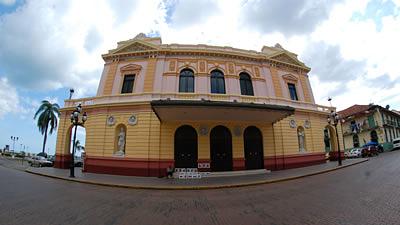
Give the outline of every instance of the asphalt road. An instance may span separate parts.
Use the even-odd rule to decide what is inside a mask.
[[[266,224],[285,224],[289,225],[300,224],[395,224],[400,225],[400,150],[383,154],[372,159],[368,162],[333,172],[286,182],[241,188],[189,191],[170,191],[138,190],[106,187],[70,182],[43,177],[0,166],[0,224],[17,225],[36,224],[40,225],[53,224],[149,224],[241,224],[245,225]]]

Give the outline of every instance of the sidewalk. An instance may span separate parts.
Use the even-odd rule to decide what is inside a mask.
[[[75,178],[69,178],[69,169],[43,168],[28,167],[25,171],[29,173],[76,182],[107,186],[128,188],[147,189],[180,190],[212,189],[221,188],[237,187],[271,183],[286,181],[328,172],[354,165],[368,161],[368,159],[345,159],[341,167],[337,167],[337,162],[330,162],[323,164],[300,168],[277,171],[275,171],[265,174],[239,176],[225,177],[210,177],[198,179],[172,179],[149,177],[141,177],[123,176],[88,173],[82,173],[80,168],[75,168]]]

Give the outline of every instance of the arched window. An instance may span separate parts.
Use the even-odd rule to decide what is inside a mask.
[[[305,141],[305,132],[303,127],[299,126],[297,130],[298,140],[299,147],[299,151],[301,151],[301,152],[306,150],[305,147],[306,146]]]
[[[194,74],[192,70],[188,69],[185,69],[180,72],[179,83],[179,92],[194,92]]]
[[[254,95],[252,83],[250,76],[246,73],[242,72],[244,73],[240,73],[240,84],[241,94],[244,95],[248,95],[252,96]]]
[[[211,93],[216,93],[223,94],[227,93],[225,91],[225,87],[224,76],[222,72],[218,70],[213,70],[211,73]]]

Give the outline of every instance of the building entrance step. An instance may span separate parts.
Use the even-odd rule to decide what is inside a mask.
[[[211,173],[207,174],[207,177],[223,177],[238,176],[249,175],[264,174],[272,172],[270,170],[262,169],[258,169],[256,170],[249,170],[233,171],[215,172],[209,172]]]

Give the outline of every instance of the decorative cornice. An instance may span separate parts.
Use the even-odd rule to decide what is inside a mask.
[[[165,55],[166,56],[201,56],[218,57],[242,60],[255,61],[263,63],[268,63],[273,66],[279,65],[290,68],[298,69],[309,72],[310,68],[306,66],[296,58],[286,51],[278,52],[278,54],[268,55],[261,52],[233,49],[235,48],[206,46],[202,50],[199,45],[186,45],[176,45],[182,47],[176,48],[171,48],[170,45],[163,45],[157,46],[153,44],[140,41],[136,41],[117,49],[109,51],[109,53],[102,55],[102,56],[105,61],[128,57],[143,56],[153,57]],[[146,44],[150,49],[139,49],[136,51],[124,51],[130,46],[135,46],[135,43]]]

